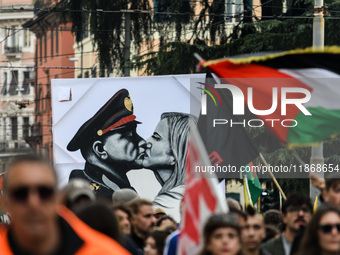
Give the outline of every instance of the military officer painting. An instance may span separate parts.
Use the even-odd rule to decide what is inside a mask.
[[[111,200],[112,195],[114,191],[123,188],[132,188],[126,175],[129,170],[142,168],[142,163],[147,145],[144,139],[137,134],[136,130],[137,126],[140,122],[136,121],[136,117],[133,113],[133,105],[129,93],[126,89],[121,89],[104,104],[95,115],[82,125],[67,146],[68,151],[76,151],[79,149],[83,157],[86,161],[84,170],[73,170],[70,175],[70,179],[75,178],[82,178],[88,180],[91,184],[95,192],[96,196],[103,196]]]

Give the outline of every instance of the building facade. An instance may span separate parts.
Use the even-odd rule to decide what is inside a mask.
[[[31,151],[29,144],[25,141],[25,137],[30,136],[30,126],[34,120],[34,95],[31,82],[34,76],[34,45],[35,35],[28,30],[22,27],[22,24],[33,17],[33,7],[32,0],[15,0],[17,1],[2,0],[0,3],[0,56],[1,63],[0,74],[1,87],[0,92],[0,173],[4,171],[6,163],[14,156],[20,154],[24,154]]]
[[[74,56],[74,37],[71,31],[71,24],[67,22],[67,18],[63,17],[58,13],[41,10],[35,14],[33,18],[26,22],[23,26],[33,32],[36,36],[35,45],[35,56],[36,72],[34,83],[35,103],[35,110],[34,123],[31,127],[31,134],[26,139],[38,154],[53,160],[52,133],[52,118],[51,95],[51,80],[62,78],[74,78],[74,63],[69,59]],[[52,1],[47,1],[44,6],[48,8]]]

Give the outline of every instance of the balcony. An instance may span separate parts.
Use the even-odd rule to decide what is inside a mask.
[[[4,49],[4,54],[5,54],[7,58],[17,58],[17,59],[21,57],[22,49],[21,47],[17,46],[12,46],[14,47],[9,46],[5,46]]]
[[[12,141],[1,141],[0,144],[0,151],[20,150],[24,150],[29,148],[29,145],[24,141],[18,140],[14,140]]]
[[[10,46],[5,46],[4,52],[5,54],[12,53],[21,53],[22,51],[21,47],[17,46],[9,47]]]

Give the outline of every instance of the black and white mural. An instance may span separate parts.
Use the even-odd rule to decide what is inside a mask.
[[[82,178],[88,180],[97,196],[105,197],[111,200],[112,194],[117,190],[123,188],[130,188],[136,190],[139,195],[154,201],[156,208],[160,207],[175,218],[179,220],[179,203],[184,193],[185,171],[185,165],[187,154],[187,144],[189,132],[188,122],[190,118],[196,123],[200,108],[200,90],[195,95],[190,88],[190,82],[198,80],[204,81],[205,74],[125,78],[91,79],[64,79],[52,80],[53,137],[54,143],[54,162],[59,175],[60,186],[64,186],[71,178]]]

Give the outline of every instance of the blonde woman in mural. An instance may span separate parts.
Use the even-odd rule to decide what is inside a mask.
[[[143,167],[154,171],[155,176],[162,187],[154,200],[156,207],[161,207],[165,209],[167,213],[174,216],[179,214],[179,205],[183,196],[184,190],[186,166],[189,132],[189,119],[192,119],[195,124],[197,124],[197,118],[190,114],[175,112],[169,112],[161,114],[161,119],[156,128],[152,136],[146,140],[147,144],[146,155],[143,161]]]

